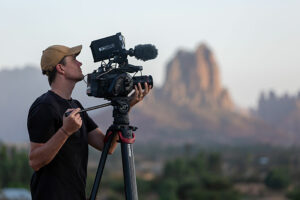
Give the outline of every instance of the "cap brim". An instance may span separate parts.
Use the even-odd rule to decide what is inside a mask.
[[[76,55],[77,57],[80,53],[82,49],[82,45],[80,45],[70,48],[70,54],[72,55]]]

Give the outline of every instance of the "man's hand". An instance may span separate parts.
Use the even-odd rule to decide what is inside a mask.
[[[131,97],[130,106],[131,107],[132,107],[139,102],[142,101],[145,96],[149,93],[152,88],[152,86],[148,86],[148,83],[144,83],[145,89],[143,90],[140,83],[139,82],[137,87],[135,84],[135,92],[129,97]]]
[[[63,121],[63,127],[62,125],[63,132],[69,136],[70,136],[78,130],[82,125],[82,120],[80,114],[78,113],[80,110],[80,108],[76,108],[78,109],[68,109],[66,112],[72,111],[68,117],[64,117],[66,116],[64,114]]]

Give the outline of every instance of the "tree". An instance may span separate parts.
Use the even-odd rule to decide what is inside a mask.
[[[1,145],[0,148],[0,161],[1,159],[0,166],[0,187],[16,187],[29,188],[30,179],[32,174],[32,170],[29,165],[28,162],[28,158],[27,154],[23,151],[18,151],[14,148],[9,148],[5,145]]]
[[[293,189],[293,190],[288,193],[287,194],[286,196],[291,200],[300,200],[300,187],[299,186]]]
[[[221,167],[222,163],[221,156],[222,155],[215,153],[208,154],[206,155],[202,153],[197,156],[193,158],[178,158],[172,161],[167,162],[162,175],[158,181],[159,185],[159,191],[160,199],[164,200],[169,199],[203,200],[236,200],[240,198],[239,194],[234,190],[230,181],[228,178],[222,175]]]
[[[276,169],[272,169],[267,175],[265,179],[265,184],[270,188],[278,190],[286,188],[290,183],[290,178],[287,170],[283,168],[274,168]]]

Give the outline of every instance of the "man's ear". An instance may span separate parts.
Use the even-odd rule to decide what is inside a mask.
[[[64,74],[64,69],[62,64],[57,64],[56,67],[57,72],[60,74]]]

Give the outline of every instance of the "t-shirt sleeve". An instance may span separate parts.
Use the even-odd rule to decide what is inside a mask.
[[[91,119],[87,113],[86,114],[86,124],[87,132],[90,133],[88,132],[92,131],[98,127],[96,123]]]
[[[30,110],[28,115],[27,124],[28,131],[30,140],[32,142],[40,143],[44,143],[48,141],[55,133],[56,132],[55,127],[56,119],[53,108],[48,104],[40,104],[35,107],[31,109]]]

